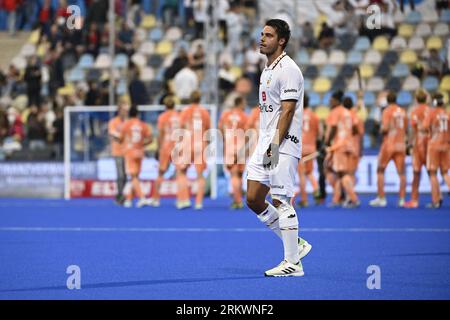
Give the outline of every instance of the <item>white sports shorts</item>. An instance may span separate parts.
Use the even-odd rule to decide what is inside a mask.
[[[295,194],[295,183],[299,159],[293,156],[281,153],[279,156],[279,162],[276,168],[269,170],[263,167],[263,156],[258,154],[256,150],[255,150],[247,165],[247,180],[257,181],[270,187],[270,193],[273,195],[281,195],[291,199]]]

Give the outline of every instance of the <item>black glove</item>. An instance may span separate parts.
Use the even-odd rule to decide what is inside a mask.
[[[264,155],[263,162],[263,167],[270,170],[271,169],[275,168],[278,164],[279,160],[279,145],[272,143],[271,143],[268,148]]]
[[[155,152],[154,157],[158,162],[159,160],[159,150],[158,150],[156,151]]]

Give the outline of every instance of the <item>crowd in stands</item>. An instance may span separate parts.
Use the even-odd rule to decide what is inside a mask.
[[[205,71],[207,52],[203,39],[211,11],[206,0],[115,0],[116,26],[115,57],[109,57],[108,0],[0,0],[0,16],[6,18],[3,27],[13,38],[18,32],[31,31],[30,39],[6,69],[0,71],[0,159],[9,157],[22,149],[43,151],[45,157],[61,160],[63,139],[63,110],[66,105],[109,105],[109,67],[113,64],[116,99],[127,95],[132,103],[143,105],[161,103],[166,96],[172,95],[177,103],[185,103],[194,90],[205,88]],[[358,89],[355,70],[360,67],[365,91],[364,98],[368,111],[366,124],[372,137],[366,146],[375,146],[380,99],[386,90],[393,89],[399,92],[399,103],[406,108],[413,104],[413,91],[422,86],[430,92],[441,91],[448,101],[450,82],[448,63],[448,46],[450,15],[449,0],[435,0],[433,10],[420,14],[414,1],[386,0],[337,0],[330,6],[324,6],[318,1],[311,1],[320,15],[316,20],[303,22],[287,51],[301,66],[305,79],[305,88],[310,97],[310,104],[323,119],[328,109],[329,98],[334,90],[343,90],[356,97]],[[216,8],[219,21],[220,54],[218,69],[221,109],[226,109],[236,95],[245,95],[249,108],[257,104],[259,76],[266,59],[259,53],[258,36],[264,19],[256,0],[217,0]],[[375,4],[383,12],[380,28],[371,29],[367,21],[368,7]],[[82,20],[75,20],[80,28],[68,28],[66,23],[70,17],[67,7],[74,4],[84,9]]]

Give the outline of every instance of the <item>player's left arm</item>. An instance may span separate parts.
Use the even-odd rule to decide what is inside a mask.
[[[145,130],[144,136],[144,140],[143,142],[145,146],[146,146],[152,143],[153,141],[153,134],[151,126],[145,124],[144,130]]]

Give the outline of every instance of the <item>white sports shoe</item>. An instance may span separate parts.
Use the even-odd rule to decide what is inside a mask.
[[[176,206],[176,208],[182,210],[180,209],[185,209],[191,207],[191,203],[190,200],[185,200],[187,201],[177,201]]]
[[[139,208],[146,206],[149,206],[150,204],[150,199],[147,199],[143,198],[141,199],[137,202],[136,207]]]
[[[195,204],[194,208],[195,210],[199,210],[203,209],[203,204],[201,203],[199,204]]]
[[[155,199],[151,198],[149,201],[149,205],[153,207],[160,207],[160,200]]]
[[[299,276],[303,276],[304,274],[303,268],[300,260],[297,264],[293,264],[285,260],[283,260],[278,266],[265,272],[265,276],[276,277],[280,277]]]
[[[398,207],[404,207],[405,203],[405,199],[403,198],[399,198],[397,205],[398,203]]]
[[[373,207],[386,207],[387,205],[387,203],[386,198],[381,198],[377,197],[369,202],[369,205]]]
[[[301,238],[299,238],[299,258],[302,259],[311,251],[312,247],[312,245],[310,244],[305,240]]]
[[[124,207],[127,208],[131,208],[132,206],[132,201],[130,200],[125,200],[123,204]]]

